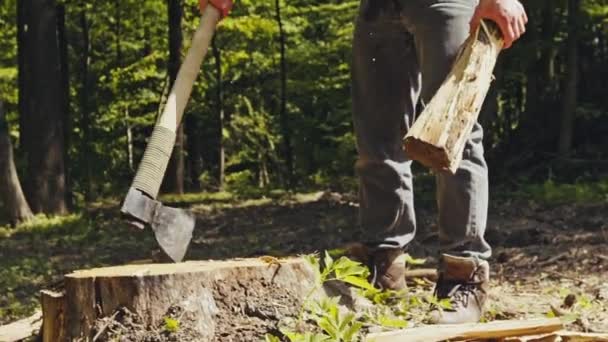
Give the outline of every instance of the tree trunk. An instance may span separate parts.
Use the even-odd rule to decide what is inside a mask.
[[[83,145],[82,150],[84,169],[84,184],[83,188],[86,202],[92,201],[95,197],[93,192],[92,181],[92,165],[91,160],[93,152],[92,149],[91,122],[88,102],[89,92],[89,76],[90,56],[91,46],[89,32],[89,24],[86,12],[86,6],[83,5],[80,12],[80,21],[83,49],[81,60],[81,77],[80,102],[83,138]]]
[[[25,122],[28,102],[26,89],[25,87],[28,76],[28,71],[25,67],[25,61],[26,29],[27,23],[26,18],[28,17],[27,13],[27,9],[25,5],[25,1],[16,1],[17,11],[17,38],[18,72],[18,98],[20,141],[20,145],[24,155],[28,152],[24,147],[27,140],[27,134]]]
[[[0,194],[7,209],[9,222],[13,225],[32,219],[33,215],[23,193],[14,162],[13,153],[13,149],[9,134],[8,126],[6,120],[2,101],[0,101],[0,188],[3,189]]]
[[[223,137],[224,123],[224,113],[223,92],[222,81],[221,58],[221,52],[217,45],[216,39],[214,38],[212,43],[212,47],[215,60],[216,91],[217,114],[218,120],[218,129],[217,133],[218,149],[218,183],[220,191],[223,188],[225,176],[225,153]]]
[[[115,17],[116,23],[114,26],[115,30],[115,35],[116,43],[115,41],[116,57],[116,66],[119,67],[122,65],[122,57],[121,34],[121,10],[120,6],[121,2],[120,0],[114,0],[115,13]]]
[[[69,79],[68,52],[68,46],[65,23],[65,4],[61,4],[57,6],[57,14],[58,20],[57,25],[58,41],[60,52],[61,83],[62,85],[61,107],[64,114],[63,118],[64,134],[64,162],[66,193],[66,204],[70,210],[73,206],[73,201],[70,166],[69,168],[70,160],[69,152],[71,141],[71,117],[69,101],[70,92]]]
[[[28,27],[24,34],[24,59],[21,71],[28,70],[24,82],[27,103],[26,110],[22,113],[25,135],[24,143],[27,155],[28,172],[27,172],[29,200],[34,212],[43,212],[49,214],[63,214],[67,212],[64,161],[64,116],[62,102],[62,93],[60,51],[57,34],[57,8],[55,0],[19,0],[24,2],[24,20]]]
[[[170,82],[168,87],[171,88],[177,76],[181,62],[182,35],[181,24],[183,10],[181,0],[168,0],[169,40],[169,61],[168,65]],[[171,193],[184,194],[184,125],[183,121],[176,133],[176,141],[164,180],[164,190]]]
[[[561,125],[558,146],[558,153],[563,156],[567,156],[571,153],[575,117],[577,105],[578,77],[578,20],[580,9],[580,0],[568,0],[568,29],[567,52],[567,64],[564,94],[562,105]]]
[[[286,110],[287,92],[287,75],[285,49],[286,47],[286,37],[282,21],[280,0],[275,0],[275,12],[279,30],[280,54],[280,77],[281,81],[280,86],[280,120],[283,138],[283,145],[287,171],[287,188],[291,188],[293,185],[294,172],[293,153],[291,143],[291,133]]]

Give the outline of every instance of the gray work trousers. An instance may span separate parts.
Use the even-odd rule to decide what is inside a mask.
[[[353,115],[358,154],[355,170],[359,178],[360,222],[363,228],[372,230],[378,239],[371,243],[380,248],[404,248],[414,237],[416,230],[411,164],[403,149],[402,141],[415,115],[418,102],[427,104],[446,77],[459,50],[469,33],[469,23],[478,0],[362,0],[354,34],[352,77]],[[445,172],[436,173],[436,196],[439,213],[439,244],[441,253],[485,259],[491,256],[491,248],[484,238],[487,218],[488,198],[488,174],[482,142],[483,132],[481,125],[475,124],[465,148],[462,162],[455,175]]]

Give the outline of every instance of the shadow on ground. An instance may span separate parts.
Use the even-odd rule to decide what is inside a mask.
[[[494,201],[490,214],[487,237],[494,247],[494,254],[491,260],[494,286],[488,319],[546,315],[553,305],[559,307],[565,296],[575,294],[580,300],[578,329],[583,330],[608,330],[608,248],[608,203],[555,205],[539,204],[527,201]],[[197,214],[197,226],[187,260],[221,259],[267,255],[280,256],[306,254],[339,247],[349,242],[371,239],[373,233],[361,230],[357,224],[357,205],[354,196],[331,193],[263,197],[253,200],[240,200],[231,198],[173,201],[181,206],[191,207]],[[84,214],[55,219],[43,219],[15,230],[0,228],[0,324],[26,316],[37,307],[39,289],[56,286],[61,281],[62,275],[76,269],[122,264],[150,258],[158,248],[151,232],[134,229],[123,222],[118,215],[117,203],[88,209]],[[418,237],[410,251],[415,257],[427,257],[431,266],[437,256],[434,207],[423,204],[417,208],[419,227]]]

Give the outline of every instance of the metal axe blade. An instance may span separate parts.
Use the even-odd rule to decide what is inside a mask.
[[[160,209],[156,211],[156,214],[151,224],[153,230],[157,241],[166,254],[175,262],[180,262],[184,258],[191,240],[193,231],[195,224],[195,217],[188,211],[182,209],[169,207],[161,205]]]
[[[138,189],[131,187],[122,206],[121,211],[128,219],[130,223],[140,228],[150,226],[154,232],[157,241],[165,253],[175,262],[180,262],[186,254],[192,235],[195,224],[195,218],[192,213],[184,209],[168,207],[148,196]]]

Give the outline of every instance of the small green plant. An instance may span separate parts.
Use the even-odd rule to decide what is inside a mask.
[[[165,317],[164,320],[164,329],[169,332],[171,333],[175,333],[179,331],[180,327],[180,322],[176,319],[168,317]]]
[[[342,341],[346,342],[353,341],[356,335],[360,330],[362,326],[362,323],[357,321],[354,313],[350,312],[344,314],[341,313],[338,305],[339,297],[335,297],[331,298],[325,298],[320,301],[314,301],[309,304],[310,316],[312,319],[332,341]]]
[[[437,297],[433,295],[434,296],[428,296],[426,297],[426,301],[433,306],[443,310],[447,310],[452,309],[452,307],[451,302],[449,298],[442,299],[438,299]]]
[[[302,333],[298,333],[286,331],[282,331],[288,339],[292,342],[318,342],[333,341],[330,337],[324,334],[313,333],[309,332]]]
[[[264,342],[281,342],[280,338],[277,337],[277,336],[270,334],[266,334],[264,340]]]
[[[410,309],[422,306],[425,302],[415,295],[410,295],[405,291],[378,290],[367,280],[370,274],[368,268],[358,262],[351,260],[343,255],[341,250],[325,252],[322,259],[313,254],[305,257],[315,271],[315,284],[305,298],[298,317],[296,327],[301,327],[304,320],[315,323],[317,331],[302,331],[298,329],[282,329],[281,332],[292,342],[315,341],[359,341],[365,327],[375,326],[390,329],[400,329],[409,326],[407,317],[411,317]],[[328,281],[340,281],[352,286],[364,297],[372,301],[375,305],[360,312],[344,312],[340,310],[339,297],[316,300],[311,300],[311,296]],[[407,256],[406,261],[411,264],[420,265],[425,261]],[[267,341],[275,341],[273,336],[266,336]]]

